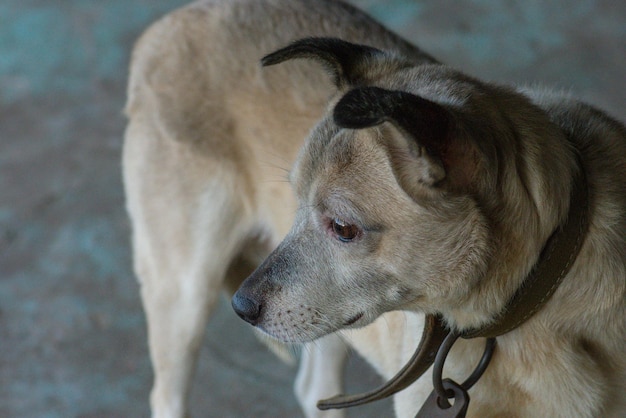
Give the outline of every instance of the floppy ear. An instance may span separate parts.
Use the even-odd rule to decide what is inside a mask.
[[[334,108],[333,115],[335,123],[340,127],[352,129],[359,129],[376,126],[388,121],[403,134],[407,155],[399,156],[394,163],[396,172],[402,174],[403,179],[434,185],[445,178],[450,186],[456,188],[468,185],[475,171],[476,165],[474,149],[467,141],[458,138],[453,115],[448,109],[439,104],[407,92],[387,90],[379,87],[360,87],[350,91],[343,96]],[[405,166],[411,160],[419,163],[420,173],[416,172],[413,167]],[[401,181],[403,187],[410,186],[406,181]]]
[[[322,64],[331,73],[338,88],[348,85],[356,85],[363,79],[366,68],[367,61],[377,56],[384,56],[383,52],[375,48],[364,45],[355,44],[335,38],[312,37],[299,40],[262,58],[261,62],[263,66],[278,64],[291,59],[302,58],[314,59]]]

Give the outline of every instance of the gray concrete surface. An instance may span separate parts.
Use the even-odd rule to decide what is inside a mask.
[[[121,113],[129,52],[134,39],[152,19],[185,2],[172,0],[62,0],[4,0],[0,5],[0,417],[148,417],[147,399],[152,376],[147,355],[145,324],[138,297],[138,287],[131,272],[128,239],[128,224],[123,206],[119,161],[124,123]],[[563,88],[603,108],[622,121],[626,121],[626,1],[591,0],[467,1],[449,0],[353,0],[357,4],[443,61],[486,79],[505,82],[540,83]],[[192,413],[197,417],[301,417],[291,390],[295,369],[280,362],[263,348],[231,311],[228,303],[223,303],[208,328],[192,396]],[[348,390],[368,389],[380,381],[360,359],[353,358],[348,367]],[[389,402],[352,410],[351,417],[392,416]]]

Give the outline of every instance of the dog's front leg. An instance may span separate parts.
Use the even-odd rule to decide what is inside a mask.
[[[171,198],[179,190],[193,185],[193,178],[183,177],[184,169],[174,177],[181,182],[159,183],[160,193],[150,199],[145,199],[133,206],[134,245],[136,270],[141,284],[141,295],[147,321],[149,349],[154,373],[154,384],[150,399],[153,418],[182,418],[187,412],[187,400],[198,354],[210,314],[216,306],[228,267],[238,247],[239,237],[244,234],[237,226],[247,224],[235,215],[238,209],[236,196],[216,181],[198,182],[198,188],[204,187],[204,194],[193,189],[186,197]],[[157,212],[159,216],[147,216]],[[192,222],[199,219],[203,222]]]
[[[322,411],[318,409],[316,405],[318,401],[342,393],[343,372],[348,353],[348,348],[341,338],[337,334],[332,334],[314,342],[307,344],[303,347],[300,365],[294,386],[296,396],[307,418],[341,418],[345,416],[344,410],[336,410]]]
[[[142,285],[142,295],[148,323],[148,338],[151,358],[155,377],[150,400],[153,418],[180,418],[187,415],[187,400],[198,354],[210,310],[216,305],[218,292],[208,295],[198,289],[209,287],[203,278],[182,277],[177,284],[187,280],[188,289],[160,286]]]

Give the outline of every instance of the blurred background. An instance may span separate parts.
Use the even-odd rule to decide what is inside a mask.
[[[0,417],[148,417],[148,397],[152,376],[147,351],[145,325],[138,286],[132,272],[128,237],[129,233],[120,174],[120,156],[125,119],[122,114],[129,56],[134,40],[151,21],[186,2],[174,0],[3,0],[0,4]],[[615,0],[520,0],[503,2],[495,0],[353,0],[359,6],[442,61],[486,80],[530,84],[544,84],[565,90],[603,108],[622,122],[626,119],[626,2]],[[226,299],[209,325],[192,396],[192,413],[197,417],[301,417],[291,386],[296,370],[273,357],[234,314]],[[353,358],[348,365],[348,391],[368,389],[381,382],[359,358]],[[389,402],[350,411],[352,417],[392,416]]]

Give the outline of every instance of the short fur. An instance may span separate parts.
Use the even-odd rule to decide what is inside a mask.
[[[124,178],[133,230],[134,259],[148,321],[151,356],[156,374],[151,399],[154,416],[183,416],[190,378],[205,325],[225,277],[232,290],[280,241],[296,219],[285,240],[236,294],[259,305],[256,326],[285,341],[308,341],[345,328],[373,325],[345,332],[348,339],[386,378],[395,373],[412,350],[421,326],[421,316],[388,311],[442,312],[450,325],[463,328],[490,321],[534,265],[547,238],[567,215],[572,179],[577,169],[575,153],[580,153],[591,187],[591,228],[575,265],[549,303],[526,324],[498,339],[498,351],[486,374],[471,392],[470,416],[625,416],[626,348],[626,135],[624,127],[590,106],[546,92],[533,92],[485,84],[440,65],[350,7],[338,2],[311,0],[204,1],[176,11],[154,25],[141,37],[133,53],[127,110],[129,120],[124,151]],[[291,62],[262,70],[257,63],[260,56],[305,36],[333,36],[386,51],[359,63],[351,80],[334,72],[337,89],[315,63]],[[408,128],[394,117],[370,127],[349,130],[336,125],[333,110],[344,109],[337,117],[354,122],[364,108],[388,107],[381,98],[389,91],[420,98],[444,110],[446,127],[441,149],[423,137],[442,134]],[[337,379],[343,348],[328,336],[317,348],[331,350],[328,363],[321,362],[315,350],[305,356],[300,388],[312,381],[319,382],[299,397],[312,401],[337,391]],[[479,339],[459,342],[452,351],[445,373],[461,381],[475,365],[484,343]],[[427,375],[395,399],[397,416],[413,416],[431,388]],[[358,226],[358,235],[350,242],[339,241],[331,223],[336,218]],[[299,204],[282,178],[300,152],[290,176]],[[319,119],[303,147],[300,141]],[[359,101],[344,94],[355,89]]]
[[[124,184],[133,233],[134,268],[141,285],[141,295],[147,319],[150,354],[155,376],[150,399],[153,417],[181,417],[187,412],[187,399],[194,365],[207,321],[224,285],[232,293],[245,277],[275,248],[292,224],[296,205],[286,176],[308,132],[323,113],[329,98],[337,92],[331,80],[321,69],[308,63],[290,63],[265,71],[259,63],[264,54],[306,36],[332,36],[395,51],[415,63],[430,62],[434,59],[395,35],[352,6],[333,0],[203,0],[172,12],[149,27],[135,45],[131,63],[126,114],[129,118],[123,153]],[[341,374],[346,350],[340,338],[330,336],[304,350],[295,390],[307,416],[343,417],[343,411],[321,412],[314,406],[319,399],[341,392]],[[405,357],[399,357],[396,362],[398,368]],[[406,316],[395,312],[389,317]]]
[[[590,228],[573,266],[547,304],[519,327],[499,337],[497,352],[481,381],[472,389],[469,416],[549,417],[625,417],[626,364],[624,357],[626,346],[626,128],[600,111],[572,98],[544,91],[523,90],[481,82],[439,64],[410,64],[396,55],[356,46],[348,61],[342,41],[319,40],[320,51],[308,57],[328,63],[341,91],[307,139],[292,170],[291,181],[299,203],[294,225],[281,244],[242,285],[233,298],[233,307],[242,318],[279,340],[304,343],[337,331],[369,325],[383,313],[399,310],[442,314],[449,327],[463,331],[485,326],[496,319],[538,261],[549,237],[565,223],[571,206],[584,204],[570,199],[581,169],[588,179]],[[448,374],[461,383],[477,362],[485,342],[478,339],[460,344],[448,359]],[[284,60],[301,57],[298,43],[279,51]],[[397,410],[400,416],[411,416],[420,402],[414,398],[415,406]]]

